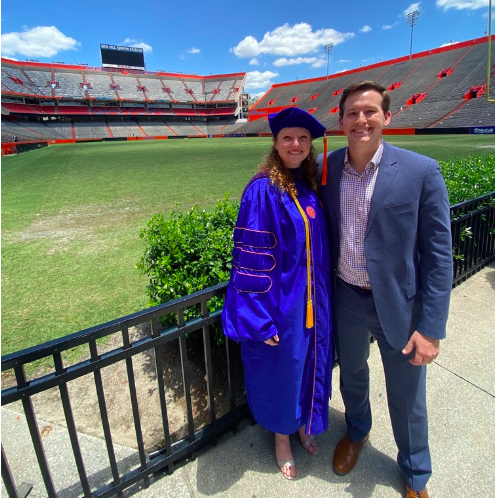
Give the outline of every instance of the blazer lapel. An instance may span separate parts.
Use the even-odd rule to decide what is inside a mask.
[[[386,143],[385,143],[382,157],[371,201],[365,236],[367,236],[374,222],[380,208],[391,185],[398,171],[396,166],[397,161],[390,146]]]

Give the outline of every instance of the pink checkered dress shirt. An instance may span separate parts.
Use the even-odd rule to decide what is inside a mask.
[[[350,166],[348,160],[348,148],[346,151],[340,183],[341,207],[341,233],[340,256],[338,266],[338,277],[350,284],[361,287],[370,286],[370,282],[366,264],[364,248],[364,240],[371,200],[383,152],[384,143],[383,140],[361,176]]]

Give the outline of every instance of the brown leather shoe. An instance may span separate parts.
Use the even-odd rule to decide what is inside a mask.
[[[411,488],[407,485],[406,490],[406,498],[429,498],[429,496],[426,488],[422,491],[417,491]]]
[[[335,473],[342,476],[348,473],[353,469],[357,462],[360,451],[365,442],[368,440],[369,434],[362,441],[356,442],[351,441],[347,435],[344,435],[337,445],[334,453],[333,462],[333,469]]]

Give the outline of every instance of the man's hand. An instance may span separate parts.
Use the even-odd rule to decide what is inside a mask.
[[[279,342],[279,338],[278,335],[276,335],[271,338],[263,342],[266,344],[272,346],[277,346]]]
[[[407,355],[414,351],[414,355],[409,361],[412,365],[421,366],[426,365],[432,362],[439,355],[439,340],[424,335],[417,331],[414,331],[407,344],[402,351],[403,354]]]

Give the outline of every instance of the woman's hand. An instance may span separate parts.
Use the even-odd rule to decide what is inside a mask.
[[[271,338],[265,341],[264,340],[265,344],[272,346],[277,346],[279,342],[279,338],[278,335],[276,335]]]

